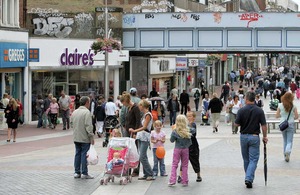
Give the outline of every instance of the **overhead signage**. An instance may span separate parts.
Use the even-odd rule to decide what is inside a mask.
[[[186,71],[187,69],[187,58],[177,57],[176,60],[176,70],[179,71]]]
[[[27,65],[27,44],[23,43],[14,43],[4,42],[0,42],[0,49],[1,53],[0,56],[1,58],[0,63],[0,67],[9,68],[22,67],[26,67]]]

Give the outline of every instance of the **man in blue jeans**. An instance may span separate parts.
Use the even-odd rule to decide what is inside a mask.
[[[74,178],[88,179],[92,179],[95,177],[93,177],[88,174],[87,161],[86,155],[90,147],[90,144],[94,145],[92,118],[92,117],[89,110],[90,104],[90,98],[86,96],[84,96],[80,98],[80,107],[73,112],[71,118],[71,127],[72,127],[74,131],[73,136],[73,140],[75,145],[75,149],[74,168],[75,169]]]
[[[264,113],[262,109],[255,105],[254,100],[255,102],[255,93],[250,91],[246,93],[246,105],[238,111],[236,120],[235,121],[235,125],[240,127],[240,133],[241,133],[240,137],[241,151],[244,163],[245,179],[245,184],[247,188],[252,188],[252,185],[254,178],[260,153],[260,136],[259,138],[260,130],[260,125],[263,133],[263,142],[266,143],[268,142],[266,121]]]

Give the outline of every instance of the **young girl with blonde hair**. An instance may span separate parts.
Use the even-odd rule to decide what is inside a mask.
[[[181,161],[182,171],[182,182],[181,182],[183,186],[187,186],[188,184],[188,172],[189,150],[189,146],[192,144],[190,130],[188,126],[188,121],[185,115],[178,115],[176,118],[176,122],[174,126],[173,125],[174,129],[171,135],[170,140],[172,143],[175,142],[175,147],[173,153],[172,169],[171,174],[169,181],[169,186],[174,186],[176,182],[177,174],[177,170],[179,162]]]

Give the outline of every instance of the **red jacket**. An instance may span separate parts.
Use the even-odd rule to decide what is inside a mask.
[[[290,86],[291,91],[294,93],[297,89],[297,85],[295,83],[291,83]]]

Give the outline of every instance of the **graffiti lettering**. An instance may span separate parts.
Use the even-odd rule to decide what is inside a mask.
[[[108,13],[108,21],[114,23],[118,22],[118,19],[115,17],[110,13]],[[105,14],[104,13],[100,15],[98,17],[99,22],[100,21],[105,21]]]
[[[27,13],[38,14],[39,17],[54,17],[67,16],[67,14],[61,13],[59,10],[50,8],[49,9],[43,8],[31,8],[31,10]]]
[[[186,22],[188,18],[185,13],[181,14],[172,14],[171,18],[174,18],[183,21],[181,22]]]
[[[54,17],[51,17],[47,18],[34,18],[33,21],[34,26],[35,24],[34,34],[37,35],[45,35],[54,36],[60,38],[64,38],[68,36],[72,31],[72,28],[69,26],[73,25],[74,21],[74,19],[72,18]]]
[[[240,19],[241,20],[245,20],[247,21],[248,20],[247,27],[248,29],[250,22],[252,22],[260,20],[258,19],[264,16],[257,13],[245,13],[241,15],[239,15]]]
[[[126,16],[124,17],[123,18],[123,22],[124,24],[133,25],[135,22],[135,16]]]
[[[105,37],[105,29],[104,28],[100,28],[96,30],[96,35],[99,35],[101,37]],[[112,37],[114,36],[114,33],[110,27],[108,30],[108,32],[110,32],[109,36],[110,34],[110,37]]]
[[[90,13],[86,14],[87,13],[80,13],[76,15],[75,16],[75,34],[78,36],[83,36],[87,34],[92,34],[91,29],[92,31],[93,25],[93,21],[94,19]]]
[[[196,21],[198,21],[200,19],[200,15],[195,14],[191,14],[191,18],[195,20]]]
[[[146,14],[145,15],[145,19],[154,19],[154,14],[148,13]]]

